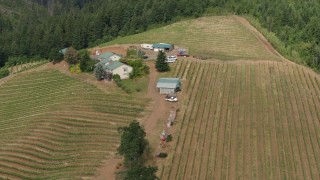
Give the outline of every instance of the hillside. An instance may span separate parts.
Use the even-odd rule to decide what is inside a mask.
[[[234,16],[215,16],[211,17],[204,17],[175,23],[161,28],[153,29],[143,33],[116,39],[100,46],[119,44],[138,43],[159,43],[157,42],[171,43],[177,46],[188,49],[191,55],[202,57],[209,59],[232,60],[280,60],[280,58],[269,51],[253,33],[238,20],[241,18]]]
[[[85,177],[89,177],[97,173],[97,168],[101,166],[102,161],[115,157],[116,150],[120,141],[120,137],[117,131],[118,127],[127,125],[131,121],[140,117],[148,100],[140,98],[133,98],[128,96],[123,93],[112,91],[110,87],[107,94],[94,86],[63,74],[56,70],[45,69],[41,71],[29,73],[24,73],[16,76],[0,86],[0,141],[1,145],[0,150],[0,179],[79,179]]]
[[[319,179],[320,151],[319,141],[320,137],[320,77],[305,67],[285,62],[235,62],[179,60],[171,73],[173,77],[179,77],[183,79],[182,91],[179,95],[181,110],[173,130],[173,144],[169,144],[164,150],[172,154],[166,163],[159,161],[159,175],[163,180],[179,179]]]

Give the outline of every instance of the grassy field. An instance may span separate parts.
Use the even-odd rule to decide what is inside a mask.
[[[212,17],[205,17],[192,20],[183,21],[160,28],[154,29],[143,33],[116,39],[100,46],[119,44],[142,43],[155,43],[159,42],[172,43],[178,46],[189,49],[191,55],[224,60],[279,60],[279,58],[275,56],[263,46],[259,39],[244,26],[233,16],[216,16]]]
[[[286,179],[319,179],[320,163],[320,77],[303,67],[285,62],[244,62],[240,63],[232,62],[212,62],[178,61],[172,75],[183,79],[182,94],[185,98],[183,107],[176,126],[177,131],[174,135],[174,150],[172,158],[160,168],[161,179]]]
[[[0,86],[0,141],[1,145],[0,150],[0,179],[78,179],[90,176],[96,173],[97,167],[101,165],[101,161],[114,156],[120,139],[117,129],[120,126],[125,126],[131,121],[140,117],[148,101],[145,99],[129,97],[123,93],[112,93],[106,94],[92,85],[82,82],[53,70],[35,72],[30,74],[17,76],[11,80]]]

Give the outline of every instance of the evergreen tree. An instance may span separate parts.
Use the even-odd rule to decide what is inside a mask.
[[[91,67],[90,66],[91,57],[90,59],[89,51],[84,49],[85,50],[80,50],[78,53],[80,64],[80,68],[82,72],[89,71],[90,71]]]
[[[96,80],[101,80],[105,78],[105,72],[103,68],[102,64],[98,64],[95,69],[94,72],[95,70],[95,77],[98,79]]]
[[[166,56],[164,52],[160,51],[159,51],[156,62],[155,66],[158,71],[161,72],[165,72],[170,70],[169,64],[166,61]]]
[[[59,52],[59,49],[58,48],[54,48],[52,49],[51,49],[49,53],[48,58],[54,62],[59,62],[63,60],[63,54]]]

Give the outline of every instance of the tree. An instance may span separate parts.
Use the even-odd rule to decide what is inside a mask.
[[[118,149],[119,154],[124,156],[125,160],[124,159],[124,164],[127,166],[132,167],[139,164],[139,161],[141,157],[144,152],[145,148],[148,144],[148,142],[145,138],[146,134],[143,128],[139,124],[139,122],[135,121],[134,121],[130,123],[128,127],[123,127],[118,129],[118,130],[121,134],[121,143]]]
[[[66,52],[64,56],[65,60],[69,63],[67,64],[77,64],[79,61],[79,57],[77,51],[77,50],[72,47],[69,47]]]
[[[49,53],[48,58],[54,62],[59,62],[63,60],[63,54],[59,52],[59,49],[58,48],[54,48],[52,49],[51,49]]]
[[[170,70],[170,68],[168,64],[165,60],[166,60],[166,56],[164,52],[163,51],[159,51],[156,62],[155,66],[158,71],[161,72],[165,72]]]
[[[91,59],[89,53],[89,51],[84,49],[85,50],[80,50],[78,53],[80,64],[80,68],[82,72],[89,71],[91,71],[92,67]]]
[[[128,170],[126,175],[124,179],[125,180],[157,180],[159,179],[155,174],[158,169],[157,167],[151,167],[153,166],[146,167],[139,165]]]
[[[98,64],[95,69],[94,72],[95,70],[95,77],[99,80],[101,80],[105,78],[105,72],[102,65],[100,64]]]

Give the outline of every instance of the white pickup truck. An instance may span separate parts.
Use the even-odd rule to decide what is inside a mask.
[[[178,101],[178,97],[177,99],[176,95],[167,95],[165,99],[166,101],[173,102],[177,102]]]
[[[175,56],[169,56],[166,58],[166,62],[169,63],[174,63],[177,59],[177,57]]]

